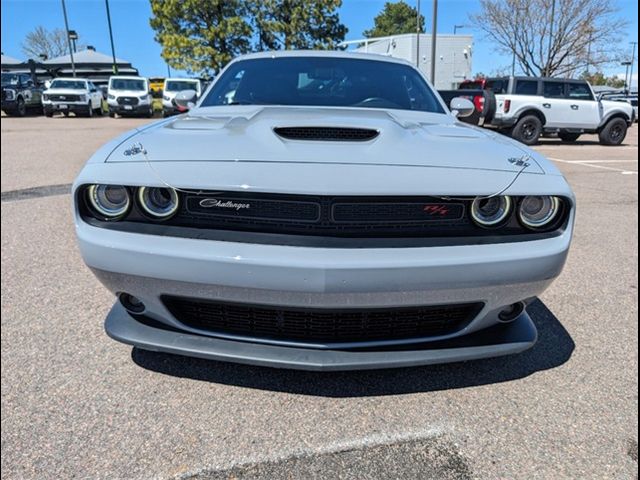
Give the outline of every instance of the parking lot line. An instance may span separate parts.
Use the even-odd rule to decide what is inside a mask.
[[[566,160],[555,158],[549,158],[553,161],[557,162],[577,165],[581,165],[587,167],[606,170],[617,172],[626,175],[637,175],[639,172],[623,169],[615,168],[607,166],[601,165],[591,162],[571,160]]]

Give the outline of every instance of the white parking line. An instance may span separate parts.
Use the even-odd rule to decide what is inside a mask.
[[[606,166],[593,163],[595,161],[584,161],[566,160],[555,158],[551,158],[551,160],[558,162],[584,166],[587,167],[606,170],[613,171],[626,175],[637,175],[638,173],[637,171],[625,170]]]

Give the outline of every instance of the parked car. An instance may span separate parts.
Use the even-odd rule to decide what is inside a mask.
[[[471,116],[459,119],[463,122],[474,125],[489,124],[492,120],[496,110],[496,99],[494,94],[491,90],[485,89],[461,89],[455,90],[441,90],[438,92],[447,105],[455,98],[465,98],[471,101],[475,105],[475,110]]]
[[[107,103],[109,108],[109,115],[114,118],[116,114],[123,116],[145,116],[150,118],[154,116],[153,104],[153,100],[150,90],[148,79],[142,77],[132,76],[113,76],[109,78]]]
[[[202,86],[199,79],[181,78],[168,78],[164,81],[162,98],[163,112],[163,116],[169,116],[178,113],[184,113],[185,110],[178,106],[174,101],[176,94],[181,91],[186,90],[192,90],[196,92],[196,100],[202,95]]]
[[[638,96],[628,95],[603,95],[602,98],[607,100],[623,102],[630,104],[633,108],[634,112],[635,121],[638,122]]]
[[[150,77],[149,80],[150,89],[151,93],[154,98],[161,98],[163,91],[163,87],[165,79],[164,77]]]
[[[185,114],[126,133],[96,151],[73,184],[76,231],[83,260],[118,299],[106,319],[106,332],[118,341],[155,351],[284,368],[335,370],[409,366],[483,358],[524,351],[536,342],[536,328],[525,308],[560,275],[571,243],[576,198],[559,170],[540,154],[498,134],[459,123],[455,117],[472,114],[474,107],[467,99],[455,98],[448,107],[413,64],[391,57],[343,52],[303,52],[281,51],[248,55],[229,62],[194,108]],[[184,106],[193,101],[193,93],[181,92],[176,99]]]
[[[11,116],[24,116],[30,111],[42,112],[42,88],[37,85],[33,80],[30,74],[24,73],[1,72],[1,77],[1,107],[2,111]]]
[[[60,112],[67,116],[70,113],[91,117],[95,114],[101,115],[103,113],[102,100],[102,94],[92,82],[86,79],[78,78],[57,78],[52,81],[48,89],[43,92],[42,100],[44,112],[47,117],[52,117],[55,112]]]
[[[556,133],[564,142],[574,142],[584,133],[598,134],[602,145],[620,145],[626,137],[627,129],[635,120],[635,115],[632,107],[618,102],[598,99],[588,82],[579,80],[525,77],[511,77],[502,81],[500,93],[496,93],[497,109],[491,124],[526,145],[535,145],[543,133]]]

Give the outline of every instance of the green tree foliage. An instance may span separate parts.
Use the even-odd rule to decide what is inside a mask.
[[[326,49],[335,48],[336,44],[344,39],[347,29],[340,21],[338,12],[343,0],[150,0],[152,12],[150,23],[155,32],[155,38],[162,46],[162,57],[173,68],[205,76],[216,73],[236,56],[254,50],[305,49]]]
[[[417,10],[403,1],[397,2],[386,2],[382,12],[375,17],[374,22],[374,28],[364,31],[363,35],[368,38],[395,35],[410,33],[416,33],[417,27]],[[420,32],[424,32],[424,24],[425,20],[423,15],[420,15]]]
[[[223,66],[236,56],[250,51],[252,28],[247,17],[248,11],[247,2],[239,0],[150,0],[153,15],[149,22],[156,33],[155,38],[162,46],[162,56],[172,68],[205,75],[218,72]]]
[[[342,0],[265,0],[253,2],[251,9],[252,21],[257,39],[256,49],[261,50],[298,49],[333,49],[346,35],[347,29],[340,21],[337,11],[342,4]]]
[[[586,71],[579,77],[582,79],[588,81],[591,85],[598,86],[609,86],[615,88],[623,88],[625,85],[625,81],[615,76],[607,77],[603,72],[587,73]]]

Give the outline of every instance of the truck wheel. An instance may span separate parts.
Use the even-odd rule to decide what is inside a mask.
[[[615,146],[622,144],[622,143],[626,137],[628,128],[627,121],[621,118],[614,118],[608,122],[600,132],[599,135],[600,145]]]
[[[543,126],[541,121],[536,115],[527,115],[519,120],[512,130],[511,135],[514,139],[526,145],[533,145],[537,144],[543,131]]]
[[[53,111],[45,111],[45,116],[49,118],[53,117]]]
[[[87,107],[86,116],[89,117],[93,117],[94,111],[93,107],[91,103],[92,102],[89,102]]]
[[[25,116],[27,112],[26,105],[23,98],[19,96],[16,102],[16,107],[15,114],[20,117],[24,117]]]
[[[569,143],[575,142],[579,139],[581,135],[580,133],[564,132],[560,132],[558,135],[560,139],[564,142]]]

